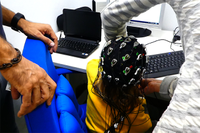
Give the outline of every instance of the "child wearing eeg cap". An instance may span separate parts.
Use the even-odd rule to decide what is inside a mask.
[[[152,125],[150,117],[146,112],[146,108],[143,106],[147,103],[144,97],[144,90],[140,85],[143,75],[145,71],[146,63],[146,52],[145,47],[137,42],[136,38],[132,36],[126,37],[121,36],[107,42],[107,44],[102,51],[100,59],[94,59],[89,62],[87,66],[88,88],[87,110],[86,117],[86,124],[91,132],[145,132],[150,129],[151,129]]]
[[[131,36],[126,37],[120,36],[108,41],[106,45],[102,51],[99,59],[94,59],[88,62],[87,68],[88,88],[87,108],[86,115],[86,124],[90,132],[96,132],[100,133],[105,132],[123,132],[121,133],[128,132],[152,132],[152,131],[156,124],[156,121],[151,120],[147,109],[145,95],[147,95],[156,92],[164,99],[169,101],[173,95],[175,89],[177,84],[178,78],[174,76],[170,76],[163,79],[162,81],[151,78],[143,79],[143,75],[145,72],[146,65],[147,63],[145,46],[139,43],[135,37]],[[158,120],[157,118],[154,120]]]

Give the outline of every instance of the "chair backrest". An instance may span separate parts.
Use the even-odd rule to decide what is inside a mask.
[[[25,116],[25,118],[27,126],[29,133],[40,132],[52,133],[67,132],[87,132],[87,128],[85,124],[86,110],[86,104],[82,105],[79,105],[78,103],[75,95],[73,89],[68,81],[64,76],[60,75],[59,74],[62,74],[62,69],[60,70],[58,75],[57,71],[54,66],[51,56],[50,51],[49,53],[48,48],[42,41],[38,40],[31,39],[27,38],[25,43],[23,52],[23,56],[33,62],[37,64],[45,70],[49,75],[57,84],[56,92],[50,106],[47,106],[46,103],[43,104],[39,106],[33,111]],[[70,72],[65,70],[64,70],[63,73]]]

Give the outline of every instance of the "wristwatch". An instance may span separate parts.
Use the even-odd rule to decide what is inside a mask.
[[[20,13],[16,13],[12,19],[11,22],[11,28],[16,31],[20,30],[17,28],[17,24],[18,22],[21,18],[25,19],[24,15]]]

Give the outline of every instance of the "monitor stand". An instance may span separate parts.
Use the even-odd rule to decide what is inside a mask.
[[[128,35],[132,35],[136,37],[145,37],[151,35],[151,30],[150,30],[146,28],[135,27],[131,26],[127,26],[127,29]]]

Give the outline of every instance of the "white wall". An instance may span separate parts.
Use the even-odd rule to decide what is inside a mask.
[[[164,30],[168,30],[173,31],[178,25],[178,24],[175,12],[174,11],[169,4],[165,4],[164,7],[165,5],[164,9],[164,13],[162,25],[162,29]]]
[[[19,12],[25,15],[26,19],[35,22],[45,23],[50,24],[55,32],[59,31],[56,23],[56,20],[57,16],[61,14],[64,7],[65,8],[69,8],[74,9],[83,6],[88,6],[92,9],[92,0],[1,0],[2,5],[3,5],[11,10],[15,12]],[[165,4],[164,14],[163,21],[162,29],[165,30],[174,30],[178,25],[177,21],[176,16],[172,8],[167,4]],[[7,39],[13,46],[19,48],[22,52],[26,36],[22,34],[24,33],[19,33],[14,31],[7,27],[5,27],[5,31],[6,33]],[[97,3],[97,5],[102,6],[102,3]],[[98,8],[98,7],[95,9],[99,10],[103,7]]]
[[[25,15],[26,19],[35,22],[46,23],[51,25],[54,31],[57,32],[58,30],[57,24],[56,21],[57,16],[58,16],[63,13],[62,12],[63,8],[67,8],[74,9],[83,6],[87,6],[91,8],[92,10],[92,0],[1,0],[1,4],[11,10],[15,12],[19,12]],[[7,27],[5,27],[5,31],[6,33],[7,39],[14,47],[18,47],[22,52],[24,44],[26,37],[26,36],[21,33],[18,33],[14,31]]]

